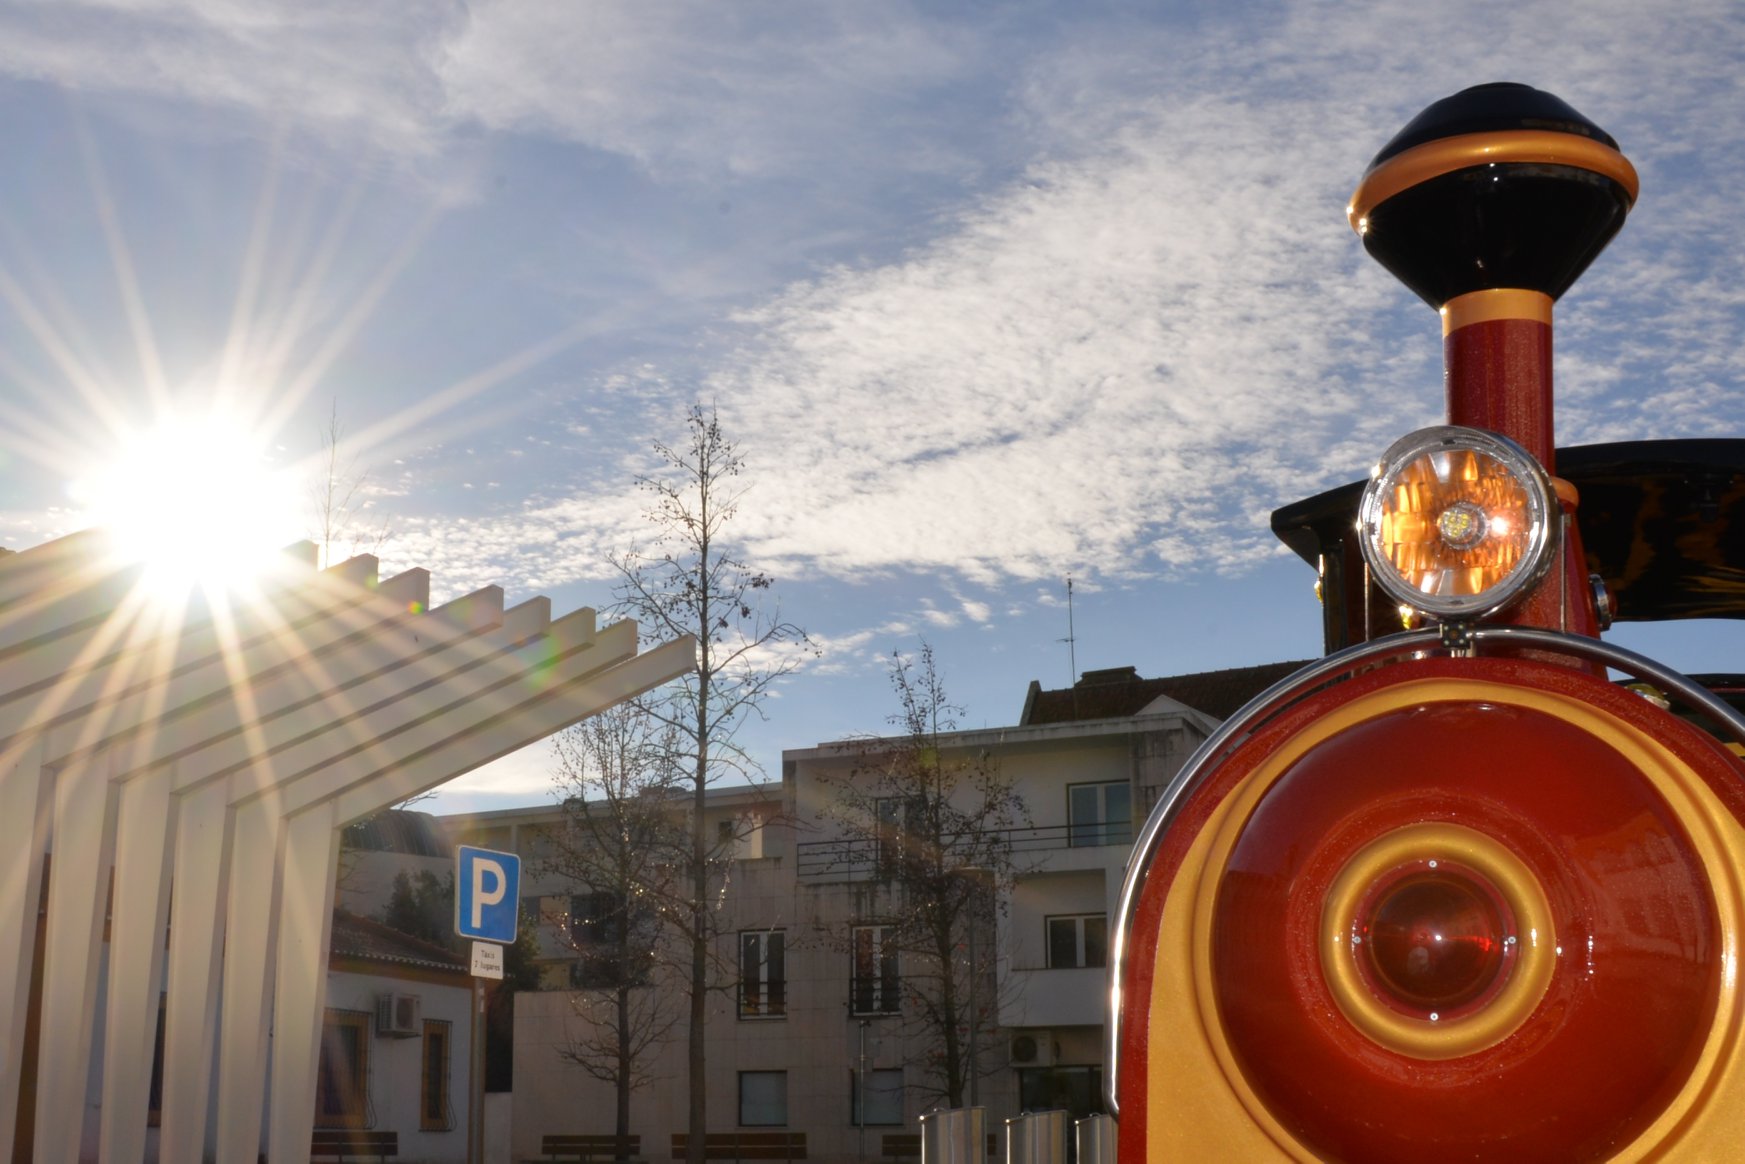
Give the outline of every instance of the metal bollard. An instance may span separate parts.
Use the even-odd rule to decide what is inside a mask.
[[[921,1164],[986,1164],[985,1108],[977,1107],[938,1110],[921,1114]]]
[[[1006,1120],[1007,1140],[1006,1164],[1068,1164],[1068,1149],[1067,1130],[1069,1113],[1061,1109],[1023,1114]]]
[[[1075,1127],[1076,1132],[1077,1164],[1117,1164],[1117,1124],[1113,1117],[1106,1114],[1093,1114],[1077,1121]]]

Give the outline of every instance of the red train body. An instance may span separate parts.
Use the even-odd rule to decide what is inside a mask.
[[[1657,441],[1559,451],[1552,446],[1552,305],[1615,235],[1637,195],[1636,173],[1608,135],[1557,98],[1521,85],[1485,85],[1432,104],[1378,154],[1349,210],[1367,249],[1442,316],[1450,423],[1401,439],[1369,480],[1276,512],[1278,536],[1321,571],[1327,658],[1275,686],[1226,723],[1166,790],[1141,834],[1124,885],[1115,948],[1110,1089],[1126,1160],[1555,1161],[1735,1158],[1745,1152],[1745,1002],[1738,979],[1745,924],[1745,727],[1739,679],[1685,676],[1599,639],[1612,618],[1745,617],[1745,441]]]

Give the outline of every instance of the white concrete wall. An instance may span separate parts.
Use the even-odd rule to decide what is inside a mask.
[[[420,996],[423,1019],[444,1020],[450,1022],[451,1048],[449,1067],[453,1128],[447,1132],[420,1131],[420,1091],[424,1042],[422,1037],[402,1038],[377,1037],[372,1019],[368,1053],[368,1095],[372,1129],[397,1131],[401,1160],[424,1164],[464,1164],[467,1158],[467,1093],[471,1056],[470,988],[394,979],[337,971],[328,977],[327,1007],[374,1013],[377,995],[390,991]]]
[[[511,1164],[516,1158],[512,1153],[513,1094],[506,1093],[487,1093],[484,1097],[483,1109],[484,1121],[483,1150],[483,1164]]]

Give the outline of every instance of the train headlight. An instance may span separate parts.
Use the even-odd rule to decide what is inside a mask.
[[[1465,621],[1491,614],[1523,596],[1546,573],[1554,557],[1558,510],[1549,477],[1533,457],[1513,441],[1480,429],[1437,425],[1408,435],[1386,450],[1363,494],[1359,512],[1360,546],[1374,582],[1392,599],[1443,621]]]

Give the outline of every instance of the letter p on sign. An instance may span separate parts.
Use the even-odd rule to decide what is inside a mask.
[[[506,884],[506,877],[502,863],[488,858],[480,857],[473,861],[471,926],[476,930],[483,927],[483,917],[486,906],[499,904],[503,900]]]
[[[515,940],[518,922],[520,860],[518,855],[460,845],[457,850],[455,931],[461,937],[509,944]]]

